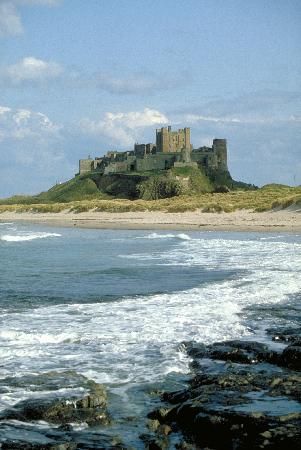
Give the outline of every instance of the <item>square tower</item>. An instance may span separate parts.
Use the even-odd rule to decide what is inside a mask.
[[[178,153],[185,149],[191,149],[190,138],[190,128],[180,129],[176,131],[172,131],[170,126],[164,127],[156,130],[156,144],[157,152],[170,153]]]

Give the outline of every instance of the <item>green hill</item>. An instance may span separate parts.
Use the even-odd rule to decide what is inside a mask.
[[[55,202],[67,202],[79,200],[85,200],[93,198],[102,198],[106,197],[99,191],[95,182],[89,177],[83,176],[85,177],[76,177],[64,183],[56,185],[47,191],[33,196],[23,196],[19,195],[11,197],[7,199],[0,200],[0,204],[37,204]]]
[[[116,174],[102,177],[90,176],[77,177],[65,183],[55,186],[48,191],[35,196],[16,196],[0,201],[0,212],[9,211],[23,212],[27,211],[40,213],[57,212],[66,210],[78,213],[91,210],[96,211],[118,212],[133,211],[150,211],[181,212],[199,210],[206,212],[229,212],[242,209],[250,210],[259,212],[273,209],[277,211],[281,209],[300,210],[301,206],[301,186],[295,187],[280,185],[269,185],[259,189],[233,189],[229,191],[217,189],[207,178],[203,178],[203,174],[195,173],[190,169],[183,168],[167,173],[155,173],[151,175],[128,175]]]
[[[79,200],[85,200],[98,197],[103,198],[102,194],[99,190],[94,180],[87,176],[80,177],[76,177],[64,183],[60,184],[54,186],[46,192],[44,192],[34,197],[40,202],[67,202]]]
[[[12,205],[16,204],[23,205],[58,203],[68,203],[76,201],[114,199],[127,199],[134,200],[138,199],[149,200],[155,200],[185,195],[193,196],[213,192],[226,192],[230,190],[251,190],[255,188],[253,185],[248,185],[244,183],[234,181],[228,172],[222,173],[212,173],[207,176],[201,169],[187,166],[164,171],[156,171],[140,173],[120,173],[105,175],[96,172],[76,177],[64,183],[55,185],[47,191],[31,196],[14,196],[7,199],[0,200],[0,205]]]

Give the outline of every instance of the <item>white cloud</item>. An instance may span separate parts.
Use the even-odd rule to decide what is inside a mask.
[[[52,122],[45,114],[25,109],[16,109],[0,106],[0,153],[1,157],[0,174],[0,196],[3,197],[17,193],[33,193],[38,192],[53,185],[56,180],[63,179],[65,171],[70,173],[70,165],[66,159],[64,148],[64,139],[60,126]]]
[[[14,110],[8,107],[0,106],[0,142],[6,140],[18,140],[16,141],[24,140],[28,138],[33,138],[39,141],[48,139],[46,138],[57,136],[61,128],[60,126],[53,123],[46,115],[39,112],[34,112],[27,109],[18,109]]]
[[[24,58],[20,61],[15,64],[5,67],[0,68],[0,79],[15,85],[23,82],[34,81],[42,81],[47,79],[56,78],[63,73],[63,69],[58,63],[50,61],[46,61],[30,56]]]
[[[167,117],[162,113],[156,110],[146,108],[142,111],[136,111],[124,113],[115,113],[107,112],[104,117],[104,118],[98,121],[94,121],[89,119],[83,119],[80,123],[81,131],[88,134],[103,136],[108,138],[113,142],[125,146],[132,145],[139,137],[141,129],[158,125],[163,125],[168,123]]]
[[[64,133],[65,129],[61,126],[53,121],[43,113],[23,108],[17,109],[11,108],[7,106],[0,106],[0,197],[5,197],[17,193],[36,193],[49,188],[57,181],[61,181],[72,177],[76,170],[76,162],[73,153],[69,163],[66,153],[66,143]]]
[[[222,117],[207,116],[195,114],[184,114],[181,118],[182,122],[193,124],[200,122],[210,122],[218,124],[244,124],[273,125],[271,124],[290,122],[292,123],[301,121],[300,117],[293,115],[285,115],[281,117],[265,116],[255,115],[247,117],[243,115],[239,117],[224,116]]]
[[[190,123],[203,122],[201,121],[220,123],[240,123],[242,119],[237,118],[219,117],[206,116],[202,115],[190,114],[185,114],[183,118],[184,121]]]
[[[22,33],[23,29],[20,17],[16,8],[13,2],[0,2],[0,36],[12,35],[17,35]]]
[[[35,6],[33,5],[42,6],[54,6],[58,5],[62,1],[58,0],[0,0],[0,36],[14,36],[23,33],[23,28],[21,19],[20,14],[18,10],[18,6],[22,5]]]

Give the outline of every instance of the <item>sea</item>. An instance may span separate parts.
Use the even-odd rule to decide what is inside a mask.
[[[28,398],[44,398],[55,392],[69,396],[85,391],[85,387],[70,382],[78,374],[105,385],[109,395],[109,408],[113,421],[106,433],[121,436],[125,443],[136,448],[144,448],[138,436],[145,431],[146,415],[158,401],[156,391],[181,389],[191,375],[191,362],[185,351],[184,342],[194,341],[206,344],[235,338],[268,342],[266,329],[275,326],[295,326],[300,318],[301,280],[301,235],[287,233],[179,231],[58,228],[29,224],[1,222],[0,230],[0,412]],[[0,426],[1,437],[6,436],[35,442],[50,425],[40,421],[26,426],[22,421],[5,421]],[[61,374],[56,383],[49,386],[49,374]],[[85,434],[86,424],[77,424],[78,430]]]

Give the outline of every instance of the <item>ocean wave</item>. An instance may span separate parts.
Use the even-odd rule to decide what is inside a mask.
[[[18,330],[17,331],[11,330],[4,330],[0,332],[0,337],[1,341],[8,342],[12,342],[16,344],[28,345],[33,344],[58,344],[63,343],[67,344],[73,341],[75,341],[76,335],[75,333],[67,333],[69,332],[50,334],[52,333],[40,333],[26,332]]]
[[[164,234],[152,233],[146,236],[139,237],[136,239],[170,239],[174,238],[184,240],[191,240],[191,237],[188,235],[183,233],[175,234],[169,234],[171,233]]]
[[[200,270],[191,271],[191,275],[201,282],[195,287],[164,292],[164,281],[158,281],[158,286],[162,287],[163,293],[119,297],[113,301],[89,301],[88,285],[74,298],[62,303],[38,305],[26,313],[18,310],[6,315],[1,323],[0,344],[0,356],[7,361],[6,367],[0,367],[0,377],[10,373],[25,375],[34,371],[44,372],[68,367],[98,382],[128,387],[132,384],[161,381],[169,373],[187,373],[189,369],[189,359],[179,344],[188,341],[196,341],[208,344],[226,339],[251,338],[272,323],[266,313],[266,307],[283,305],[301,290],[301,279],[296,276],[296,268],[300,267],[300,240],[287,238],[283,242],[260,240],[261,235],[252,239],[203,238],[203,234],[192,233],[192,240],[183,239],[182,233],[146,233],[144,239],[164,239],[153,246],[156,241],[132,241],[133,233],[127,234],[132,238],[127,240],[124,248],[116,243],[115,252],[123,251],[125,256],[154,262],[153,267],[159,264],[191,265],[198,266]],[[99,285],[99,298],[101,298],[101,281],[98,274],[102,268],[94,266],[102,256],[100,251],[93,263],[93,277],[87,281]],[[87,258],[81,258],[76,268],[80,284],[85,282],[81,271],[87,270]],[[256,324],[247,312],[258,305],[262,306],[262,312],[256,311]],[[52,279],[47,270],[46,283],[56,284],[58,276],[57,270]],[[65,270],[71,263],[63,251],[55,256],[65,258]],[[223,279],[208,276],[211,272],[224,274]],[[228,279],[225,274],[230,270],[236,271],[236,275]],[[137,283],[139,279],[128,277],[128,282]],[[137,278],[141,266],[137,263]],[[107,266],[108,272],[111,265],[110,259]],[[277,316],[273,321],[282,319]]]
[[[33,233],[28,233],[24,234],[12,235],[8,234],[0,236],[0,240],[8,242],[22,242],[29,241],[37,239],[43,239],[51,237],[59,237],[62,235],[58,233],[37,232]]]
[[[13,365],[15,361],[22,360],[24,367],[33,364],[41,370],[55,370],[59,361],[60,366],[67,365],[100,382],[119,383],[146,382],[160,380],[162,376],[172,372],[185,373],[189,372],[189,358],[177,347],[181,341],[199,340],[208,343],[250,334],[248,330],[241,321],[239,314],[243,305],[239,304],[234,282],[225,281],[219,284],[219,296],[216,285],[196,288],[183,291],[139,297],[126,297],[110,304],[98,303],[85,304],[79,303],[56,305],[36,308],[27,315],[16,313],[7,320],[1,333],[2,348],[6,349],[5,356],[9,356]],[[33,323],[35,329],[31,332],[26,331],[33,328]],[[78,318],[74,320],[76,310]]]

